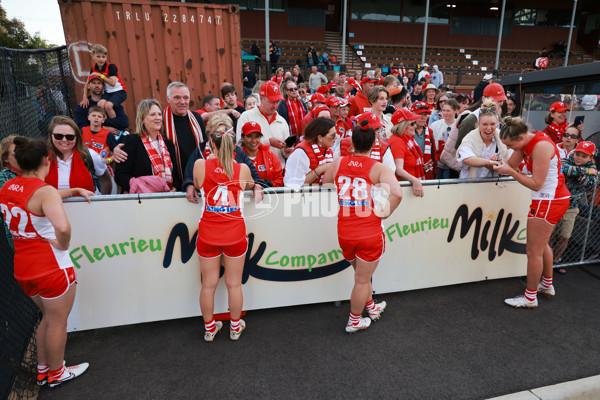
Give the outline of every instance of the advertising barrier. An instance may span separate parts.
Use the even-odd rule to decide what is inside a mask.
[[[64,203],[72,225],[71,256],[78,274],[77,296],[68,323],[68,331],[82,330],[201,315],[199,304],[200,281],[199,264],[195,244],[201,205],[187,202],[181,195],[112,196],[118,200]],[[512,180],[494,182],[425,186],[424,198],[414,198],[411,187],[402,187],[404,198],[395,213],[383,222],[386,239],[386,251],[373,277],[373,289],[377,294],[523,275],[526,271],[525,231],[530,192]],[[266,192],[263,202],[255,205],[253,199],[247,198],[244,207],[249,243],[243,277],[244,309],[249,310],[343,300],[349,299],[354,279],[351,265],[343,259],[337,240],[337,200],[334,190],[309,188],[299,193],[284,190],[280,193]],[[222,278],[215,296],[215,313],[227,312],[227,292]]]

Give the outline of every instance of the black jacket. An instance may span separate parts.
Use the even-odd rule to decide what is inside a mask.
[[[121,163],[116,164],[115,169],[115,182],[120,185],[123,191],[130,191],[129,182],[132,177],[137,177],[153,175],[152,169],[152,165],[140,136],[132,134],[127,136],[126,143],[122,150],[127,153],[127,160]],[[178,171],[176,155],[174,146],[171,141],[163,137],[171,158],[173,165],[172,175],[173,177],[173,187],[180,192],[181,188],[181,178]]]
[[[105,126],[113,127],[119,130],[127,130],[129,126],[129,120],[123,109],[122,105],[115,105],[114,110],[116,114],[116,117],[112,119],[106,119],[104,123]],[[90,125],[88,118],[89,108],[95,106],[97,106],[97,102],[88,97],[89,103],[88,107],[84,108],[82,106],[78,105],[76,109],[74,118],[75,122],[80,129],[86,126]]]
[[[289,126],[289,114],[286,100],[282,100],[279,105],[277,111],[277,113],[285,119]],[[307,111],[305,104],[301,102],[302,105],[306,113],[308,113],[308,109]]]

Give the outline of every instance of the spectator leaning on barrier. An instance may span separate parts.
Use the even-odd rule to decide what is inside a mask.
[[[279,159],[282,165],[285,166],[285,159],[292,153],[292,148],[287,148],[284,141],[290,134],[289,124],[277,112],[280,103],[283,99],[279,86],[273,82],[269,81],[262,84],[259,92],[261,100],[259,106],[242,114],[238,121],[236,136],[236,143],[239,143],[241,136],[241,128],[247,121],[254,121],[260,124],[263,135],[261,142],[270,145],[273,152]]]
[[[271,150],[269,146],[260,142],[262,135],[260,125],[255,122],[251,121],[244,124],[242,128],[242,148],[255,167],[257,172],[265,186],[270,187],[279,187],[283,186],[283,172],[280,161]]]
[[[441,160],[441,156],[444,150],[452,129],[456,124],[456,119],[457,113],[460,107],[458,102],[454,99],[449,99],[442,104],[440,114],[442,119],[434,122],[430,126],[435,143],[436,153],[437,151],[436,157],[438,164],[438,173],[436,177],[438,179],[446,179],[458,177],[458,174],[455,175],[453,170]]]

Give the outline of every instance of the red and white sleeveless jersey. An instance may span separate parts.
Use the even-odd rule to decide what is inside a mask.
[[[203,211],[199,223],[198,237],[202,237],[204,242],[214,245],[227,245],[236,243],[246,236],[246,229],[242,209],[244,192],[239,181],[241,165],[235,162],[233,164],[234,173],[232,179],[229,179],[217,158],[212,158],[205,161],[205,176],[201,191],[204,201]]]
[[[338,237],[349,240],[367,238],[381,235],[383,231],[382,220],[371,211],[374,206],[373,193],[374,186],[370,179],[370,173],[372,166],[379,162],[369,157],[350,155],[341,158],[338,171],[335,177],[335,182],[337,189],[338,200],[340,207],[338,215]]]
[[[561,171],[560,153],[556,145],[549,136],[542,132],[537,131],[532,139],[523,149],[525,165],[528,171],[533,171],[533,163],[531,157],[533,149],[537,143],[544,141],[551,143],[554,148],[554,155],[550,162],[548,173],[542,188],[538,191],[532,191],[532,200],[548,200],[569,198],[571,195],[564,182],[564,176]]]
[[[30,178],[18,177],[8,181],[0,191],[0,209],[12,235],[15,249],[14,264],[14,274],[17,279],[24,280],[36,279],[54,272],[58,269],[65,269],[73,266],[68,251],[55,249],[47,240],[56,239],[55,230],[47,217],[34,214],[27,209],[27,202],[36,190],[45,185],[45,182],[37,178]]]

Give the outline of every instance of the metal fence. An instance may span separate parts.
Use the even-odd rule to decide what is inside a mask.
[[[0,48],[0,139],[12,134],[18,134],[33,137],[42,137],[46,136],[48,125],[54,115],[67,115],[72,117],[76,106],[76,98],[74,90],[74,81],[71,71],[67,48],[63,46],[54,49],[32,50],[25,50]]]

